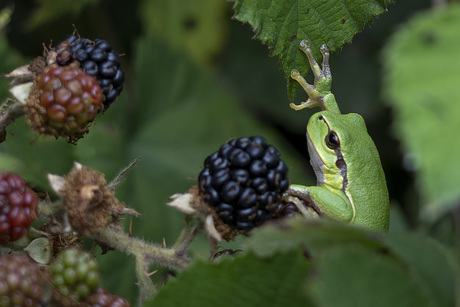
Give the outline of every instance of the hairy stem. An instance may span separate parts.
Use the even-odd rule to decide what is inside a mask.
[[[145,265],[145,260],[141,255],[137,255],[139,256],[136,256],[136,265],[135,267],[136,271],[136,275],[138,279],[140,291],[140,301],[146,300],[145,299],[153,296],[156,291],[156,288],[150,277],[147,273],[147,268]]]
[[[157,245],[151,244],[137,238],[134,238],[120,229],[112,226],[104,229],[95,234],[91,235],[93,239],[99,242],[118,250],[134,256],[136,261],[136,272],[140,288],[141,299],[152,296],[156,290],[154,285],[147,273],[148,267],[152,264],[157,264],[171,268],[178,271],[185,269],[191,261],[190,259],[181,254],[177,254],[175,249],[163,247]]]
[[[19,117],[24,115],[24,106],[18,103],[13,100],[6,100],[0,108],[0,143],[6,140],[6,132],[7,134],[6,128],[9,124],[15,121]]]
[[[184,255],[188,247],[193,240],[199,232],[199,231],[203,229],[203,223],[196,221],[194,224],[191,216],[186,216],[184,229],[182,231],[172,248],[176,251],[176,256],[181,257]]]

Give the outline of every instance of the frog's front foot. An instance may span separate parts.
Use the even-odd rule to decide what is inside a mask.
[[[312,71],[314,75],[314,85],[309,84],[301,75],[297,69],[293,69],[291,72],[291,78],[297,81],[308,95],[309,99],[299,105],[292,103],[289,106],[295,110],[300,110],[306,108],[310,108],[319,106],[323,109],[327,109],[327,108],[324,102],[324,97],[331,93],[331,82],[332,78],[329,63],[329,51],[327,45],[323,44],[320,50],[323,56],[322,69],[314,58],[312,51],[310,47],[310,43],[306,40],[302,40],[299,47],[303,51],[307,57]]]

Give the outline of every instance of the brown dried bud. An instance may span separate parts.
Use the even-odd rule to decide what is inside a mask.
[[[119,217],[124,214],[124,204],[117,199],[112,191],[106,188],[107,183],[104,177],[104,175],[88,167],[81,166],[79,167],[74,167],[72,171],[65,177],[65,182],[59,192],[60,196],[65,199],[69,222],[73,229],[84,235],[88,235],[108,226],[111,223],[117,222]]]

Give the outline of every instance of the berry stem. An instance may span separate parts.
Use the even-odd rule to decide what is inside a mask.
[[[138,255],[137,257],[136,255],[136,263],[135,267],[136,273],[138,280],[140,292],[140,301],[142,302],[144,299],[152,297],[156,291],[156,288],[154,284],[147,273],[147,269],[144,257],[142,255]]]
[[[153,244],[151,244],[137,238],[132,237],[116,226],[110,226],[92,235],[92,239],[118,250],[134,256],[136,261],[136,272],[140,288],[141,299],[152,296],[156,290],[154,285],[147,273],[148,267],[153,264],[158,264],[180,271],[184,269],[190,264],[191,260],[183,254],[178,254],[176,249],[163,247]]]
[[[199,232],[199,231],[203,229],[203,223],[198,221],[194,223],[191,215],[187,215],[185,219],[185,225],[181,233],[172,248],[177,251],[175,253],[177,257],[182,257],[190,244]]]
[[[11,123],[21,116],[25,114],[23,105],[11,99],[7,99],[0,107],[0,143],[6,140],[6,127]]]

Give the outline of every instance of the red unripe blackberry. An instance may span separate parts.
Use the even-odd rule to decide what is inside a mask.
[[[40,103],[45,108],[45,112],[44,116],[49,124],[60,130],[64,126],[71,130],[80,128],[93,120],[95,116],[101,108],[102,92],[96,80],[91,76],[76,68],[72,68],[56,67],[39,76],[37,81],[37,85],[40,90]]]
[[[233,228],[243,231],[247,231],[261,224],[271,218],[276,209],[276,205],[281,196],[287,189],[289,185],[289,181],[287,177],[288,169],[285,163],[281,160],[279,151],[274,146],[268,145],[265,139],[259,136],[254,136],[249,138],[245,137],[234,139],[220,147],[220,149],[206,158],[203,169],[199,176],[198,185],[206,203],[212,207],[223,222]]]
[[[15,254],[11,255],[0,257],[0,306],[42,306],[43,304],[42,300],[44,295],[45,282],[40,272],[39,266],[24,255]]]
[[[39,201],[39,198],[36,193],[27,187],[25,180],[16,174],[8,173],[0,173],[0,243],[15,241],[26,235],[32,222],[37,218],[37,209]]]
[[[41,133],[57,136],[63,136],[72,139],[77,139],[87,132],[87,127],[93,120],[97,113],[100,113],[103,108],[102,101],[102,91],[96,79],[83,71],[77,67],[54,67],[39,75],[36,79],[27,103],[26,117],[33,128]]]
[[[115,52],[107,41],[100,39],[91,40],[86,38],[82,38],[77,35],[70,35],[63,41],[57,44],[56,49],[54,47],[56,63],[60,66],[67,66],[73,63],[77,63],[82,70],[96,78],[103,92],[104,98],[103,103],[105,111],[118,97],[123,89],[124,77],[124,73],[120,66],[122,65],[118,54]]]

